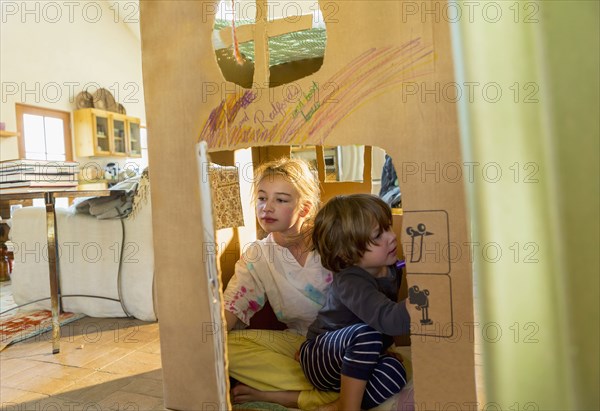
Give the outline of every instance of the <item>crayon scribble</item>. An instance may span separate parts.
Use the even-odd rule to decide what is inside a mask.
[[[321,85],[313,81],[310,90],[305,94],[293,96],[295,98],[271,102],[271,109],[266,113],[259,109],[251,111],[250,117],[245,110],[257,99],[257,90],[247,90],[240,94],[230,94],[211,112],[205,123],[199,140],[206,140],[209,147],[227,148],[250,142],[269,142],[273,144],[322,144],[337,124],[362,105],[384,93],[390,91],[406,82],[433,72],[434,53],[432,47],[423,46],[418,38],[399,46],[369,49]]]

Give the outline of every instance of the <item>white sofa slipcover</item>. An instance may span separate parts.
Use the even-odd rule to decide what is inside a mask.
[[[57,236],[60,251],[59,258],[60,291],[63,311],[81,313],[94,317],[124,317],[129,315],[144,321],[153,321],[157,320],[153,300],[153,287],[154,269],[151,202],[143,202],[133,218],[125,219],[100,220],[88,214],[76,214],[73,209],[56,208]],[[11,276],[12,293],[16,304],[23,304],[50,296],[45,211],[44,207],[25,207],[14,211],[9,235],[14,247],[14,267]],[[50,299],[27,306],[27,308],[50,309]],[[107,297],[118,301],[87,297],[68,297],[71,295],[89,295]]]

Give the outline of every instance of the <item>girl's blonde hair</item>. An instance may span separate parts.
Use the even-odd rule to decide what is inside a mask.
[[[254,170],[254,178],[253,201],[256,202],[256,197],[259,184],[266,178],[272,179],[276,176],[283,176],[295,189],[299,195],[299,202],[298,206],[301,207],[306,204],[310,204],[309,210],[305,217],[305,220],[302,231],[312,226],[312,222],[316,214],[320,207],[320,188],[316,171],[304,160],[296,158],[282,157],[281,158],[261,164]]]

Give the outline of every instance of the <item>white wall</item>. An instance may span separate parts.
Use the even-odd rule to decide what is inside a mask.
[[[140,41],[127,26],[128,22],[138,22],[137,3],[130,2],[131,7],[126,9],[116,7],[116,2],[100,0],[52,1],[16,1],[0,0],[1,14],[0,35],[0,79],[1,85],[0,120],[6,123],[6,131],[16,131],[15,102],[73,112],[75,108],[75,97],[87,84],[91,93],[100,87],[110,90],[117,101],[124,105],[128,115],[140,118],[145,125]],[[16,138],[0,138],[0,160],[18,158]],[[116,159],[96,158],[75,158],[79,162],[94,161],[103,164]]]

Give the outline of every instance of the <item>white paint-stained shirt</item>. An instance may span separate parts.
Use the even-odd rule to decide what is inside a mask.
[[[237,316],[242,322],[248,325],[251,317],[263,307],[268,300],[278,320],[286,324],[289,329],[305,336],[309,326],[315,319],[319,310],[325,304],[327,291],[333,279],[331,272],[322,267],[319,254],[312,250],[308,255],[304,266],[300,265],[288,249],[277,244],[270,233],[265,239],[257,241],[248,246],[235,266],[235,273],[231,279],[224,294],[225,309]]]

